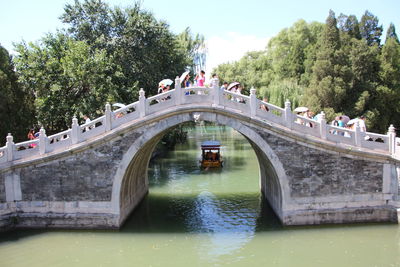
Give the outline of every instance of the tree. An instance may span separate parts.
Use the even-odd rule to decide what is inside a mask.
[[[360,31],[359,24],[357,17],[353,15],[348,16],[341,13],[338,19],[338,24],[339,28],[342,32],[347,33],[350,37],[358,39],[361,39],[361,35]]]
[[[376,128],[382,131],[386,131],[389,124],[400,125],[400,79],[399,75],[400,71],[400,45],[394,38],[390,38],[385,44],[382,49],[380,58],[381,64],[381,69],[379,73],[381,81],[379,86],[378,86],[374,101],[374,108],[379,111],[381,116],[376,119]]]
[[[120,88],[117,81],[124,78],[119,66],[115,65],[104,49],[98,49],[92,50],[86,42],[75,40],[61,33],[49,34],[43,38],[40,43],[22,44],[17,45],[16,50],[19,55],[14,59],[18,70],[20,83],[24,87],[32,91],[35,96],[35,105],[38,122],[51,134],[70,127],[72,117],[85,114],[95,118],[103,113],[105,102],[120,102],[124,95],[132,92],[135,85],[130,88]]]
[[[366,10],[360,21],[360,29],[361,37],[366,40],[367,44],[370,45],[380,45],[380,38],[382,34],[383,29],[382,25],[378,26],[379,22],[378,18],[372,14],[372,13],[367,10]]]
[[[187,68],[193,73],[197,73],[201,70],[204,70],[206,62],[206,54],[207,52],[204,37],[203,35],[197,34],[193,37],[189,27],[187,27],[182,33],[177,36],[177,41],[179,46],[182,50],[182,54],[187,54]]]
[[[14,70],[14,66],[12,62],[12,59],[6,49],[0,45],[0,119],[1,123],[0,132],[0,144],[4,146],[6,139],[6,134],[11,133],[14,137],[14,141],[21,141],[26,139],[26,135],[29,129],[34,123],[34,119],[33,98],[29,91],[25,91],[18,83],[18,78]]]
[[[347,115],[354,117],[367,114],[370,114],[368,118],[369,122],[369,126],[373,126],[372,120],[374,95],[376,94],[376,88],[379,78],[378,71],[379,73],[379,55],[380,51],[378,46],[369,46],[365,41],[361,40],[352,39],[351,48],[349,51],[349,56],[351,64],[351,90],[347,96],[343,106]]]
[[[82,4],[79,0],[75,0],[73,5],[71,4],[66,4],[64,8],[64,14],[59,17],[63,23],[69,24],[67,31],[75,40],[85,41],[91,46],[99,45],[103,48],[110,44],[114,31],[115,24],[112,17],[112,12],[108,5],[100,0],[85,0]],[[98,42],[99,38],[106,42]]]
[[[386,34],[386,38],[385,43],[391,38],[393,38],[398,44],[399,42],[399,40],[396,33],[394,24],[392,23],[390,23],[390,25],[388,29]]]
[[[124,78],[118,79],[119,87],[128,88],[137,83],[138,87],[143,87],[148,94],[156,94],[158,82],[165,78],[174,78],[182,73],[190,62],[190,51],[186,51],[181,47],[177,37],[170,32],[168,24],[163,21],[156,20],[152,13],[143,9],[138,1],[131,7],[125,9],[117,8],[111,8],[100,0],[85,0],[82,4],[77,0],[73,5],[67,5],[61,18],[63,22],[69,24],[68,32],[78,40],[87,42],[92,49],[104,48],[107,52],[107,56],[112,57],[114,61],[121,68]],[[133,94],[124,98],[124,102],[131,102],[137,98],[138,88]]]
[[[308,106],[312,110],[316,112],[323,110],[327,113],[328,117],[333,116],[334,113],[341,111],[349,89],[349,73],[350,69],[343,50],[341,50],[341,41],[334,12],[330,11],[322,34],[318,42],[318,50],[312,72],[310,85],[306,88],[302,102]]]
[[[389,27],[386,42],[383,46],[379,45],[381,28],[378,24],[378,19],[367,11],[360,24],[354,15],[349,16],[341,14],[337,21],[334,14],[331,10],[325,24],[317,23],[308,24],[303,21],[298,21],[291,27],[283,30],[269,42],[266,50],[248,53],[238,61],[219,65],[216,70],[222,80],[242,82],[246,87],[255,86],[259,97],[267,96],[270,102],[282,107],[285,100],[289,99],[293,106],[305,105],[315,112],[324,111],[329,121],[336,115],[345,114],[351,117],[366,115],[368,127],[370,131],[386,132],[390,122],[400,126],[400,72],[400,54],[399,45],[393,24]],[[364,35],[362,39],[360,29],[363,24]]]
[[[307,24],[304,20],[298,20],[291,28],[282,30],[282,31],[268,43],[268,50],[270,58],[274,67],[274,71],[277,79],[284,79],[290,77],[296,77],[299,81],[301,76],[305,72],[304,62],[306,55],[306,50],[307,46],[315,42],[315,36],[313,36]]]

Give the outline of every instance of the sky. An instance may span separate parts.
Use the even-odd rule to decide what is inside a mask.
[[[385,32],[392,21],[400,34],[400,0],[337,0],[333,1],[317,0],[213,0],[193,1],[171,0],[142,0],[142,7],[153,12],[156,18],[166,21],[174,33],[181,33],[186,27],[190,27],[192,33],[199,33],[205,36],[208,51],[206,71],[210,71],[219,64],[239,60],[247,51],[261,50],[265,48],[269,39],[277,35],[282,29],[290,27],[298,20],[325,22],[330,9],[334,11],[337,17],[342,13],[348,15],[356,15],[359,20],[366,10],[377,16]],[[74,0],[0,0],[0,42],[11,54],[13,50],[13,42],[19,43],[23,40],[29,42],[38,40],[49,32],[53,32],[64,27],[58,18],[63,12],[64,6],[68,3],[74,3]],[[112,6],[126,7],[134,4],[134,0],[102,0]]]

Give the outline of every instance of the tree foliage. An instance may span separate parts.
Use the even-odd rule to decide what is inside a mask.
[[[390,38],[393,38],[398,44],[399,42],[399,40],[396,33],[395,27],[393,23],[390,23],[390,25],[387,31],[386,36],[386,40],[385,44]]]
[[[367,41],[368,45],[380,45],[380,39],[382,34],[383,28],[381,24],[379,27],[379,21],[377,17],[367,10],[362,17],[360,23],[360,29],[361,37]]]
[[[351,117],[367,115],[367,125],[371,131],[385,132],[391,123],[400,128],[400,101],[399,82],[400,64],[399,43],[393,23],[389,26],[385,44],[381,45],[381,38],[383,27],[379,25],[379,19],[367,10],[360,21],[353,15],[340,14],[338,18],[330,11],[325,23],[307,23],[303,20],[299,20],[291,27],[283,30],[269,41],[265,50],[249,52],[239,61],[218,66],[216,71],[223,81],[238,81],[248,88],[252,86],[256,88],[259,97],[267,96],[270,102],[283,107],[285,99],[289,99],[294,107],[301,105],[307,106],[316,113],[324,111],[329,121],[337,115],[345,114]]]
[[[191,71],[191,73],[197,73],[201,70],[204,70],[205,65],[206,51],[205,40],[203,35],[197,33],[194,38],[189,27],[188,27],[181,33],[177,37],[178,44],[183,54],[187,53],[187,60],[188,64],[187,69]]]
[[[98,49],[92,50],[86,42],[78,41],[61,33],[54,35],[50,34],[43,38],[39,44],[19,44],[16,48],[20,55],[14,59],[19,73],[20,84],[25,88],[29,88],[34,93],[37,118],[40,125],[44,127],[51,133],[65,129],[71,124],[71,118],[75,115],[79,116],[85,114],[93,118],[101,114],[107,101],[111,102],[122,101],[124,94],[129,94],[121,89],[115,80],[124,77],[118,65],[114,64],[111,57],[108,57],[104,49]]]
[[[138,84],[135,90],[135,99],[139,88],[144,88],[148,94],[156,94],[158,81],[167,78],[174,78],[185,70],[192,60],[192,51],[185,50],[187,47],[182,48],[179,38],[170,31],[167,22],[157,20],[151,12],[144,10],[138,1],[131,7],[123,9],[117,7],[111,8],[105,3],[100,0],[86,0],[82,3],[76,0],[73,5],[67,4],[61,17],[62,21],[70,26],[67,30],[75,39],[87,42],[92,49],[105,49],[108,56],[112,57],[114,62],[121,67],[124,78],[119,80],[118,85],[125,88]],[[132,101],[133,97],[124,100],[124,102]]]
[[[27,130],[26,126],[31,124],[34,118],[33,98],[29,91],[25,91],[18,83],[18,77],[14,70],[14,65],[8,52],[5,48],[0,45],[0,120],[1,124],[0,131],[0,144],[4,146],[6,139],[6,135],[13,132],[15,141],[20,141],[26,139]]]
[[[60,18],[66,27],[54,34],[48,34],[35,43],[21,43],[16,45],[17,55],[14,60],[20,85],[23,90],[29,91],[32,96],[37,122],[24,126],[27,128],[35,124],[43,125],[49,134],[70,128],[71,120],[74,115],[81,119],[84,114],[90,117],[96,117],[103,113],[106,102],[112,102],[131,103],[138,99],[139,88],[144,88],[148,96],[156,93],[159,81],[166,78],[173,79],[187,69],[193,66],[193,61],[199,47],[204,46],[204,38],[200,35],[192,36],[189,29],[180,35],[176,35],[171,32],[167,23],[156,19],[152,13],[142,8],[139,2],[134,3],[131,7],[124,8],[116,7],[111,8],[105,1],[99,0],[76,1],[65,6],[64,12]]]

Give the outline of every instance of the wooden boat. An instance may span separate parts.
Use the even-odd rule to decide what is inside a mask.
[[[202,169],[203,168],[221,168],[223,162],[222,157],[220,154],[220,148],[221,146],[219,141],[204,141],[201,145],[202,154],[202,158],[200,161]]]

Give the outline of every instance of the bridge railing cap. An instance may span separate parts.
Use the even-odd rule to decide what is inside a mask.
[[[285,108],[289,108],[290,110],[291,106],[291,102],[287,99],[285,102]]]
[[[13,141],[13,135],[12,137],[11,133],[8,133],[7,137],[6,138],[7,143],[12,143]]]

